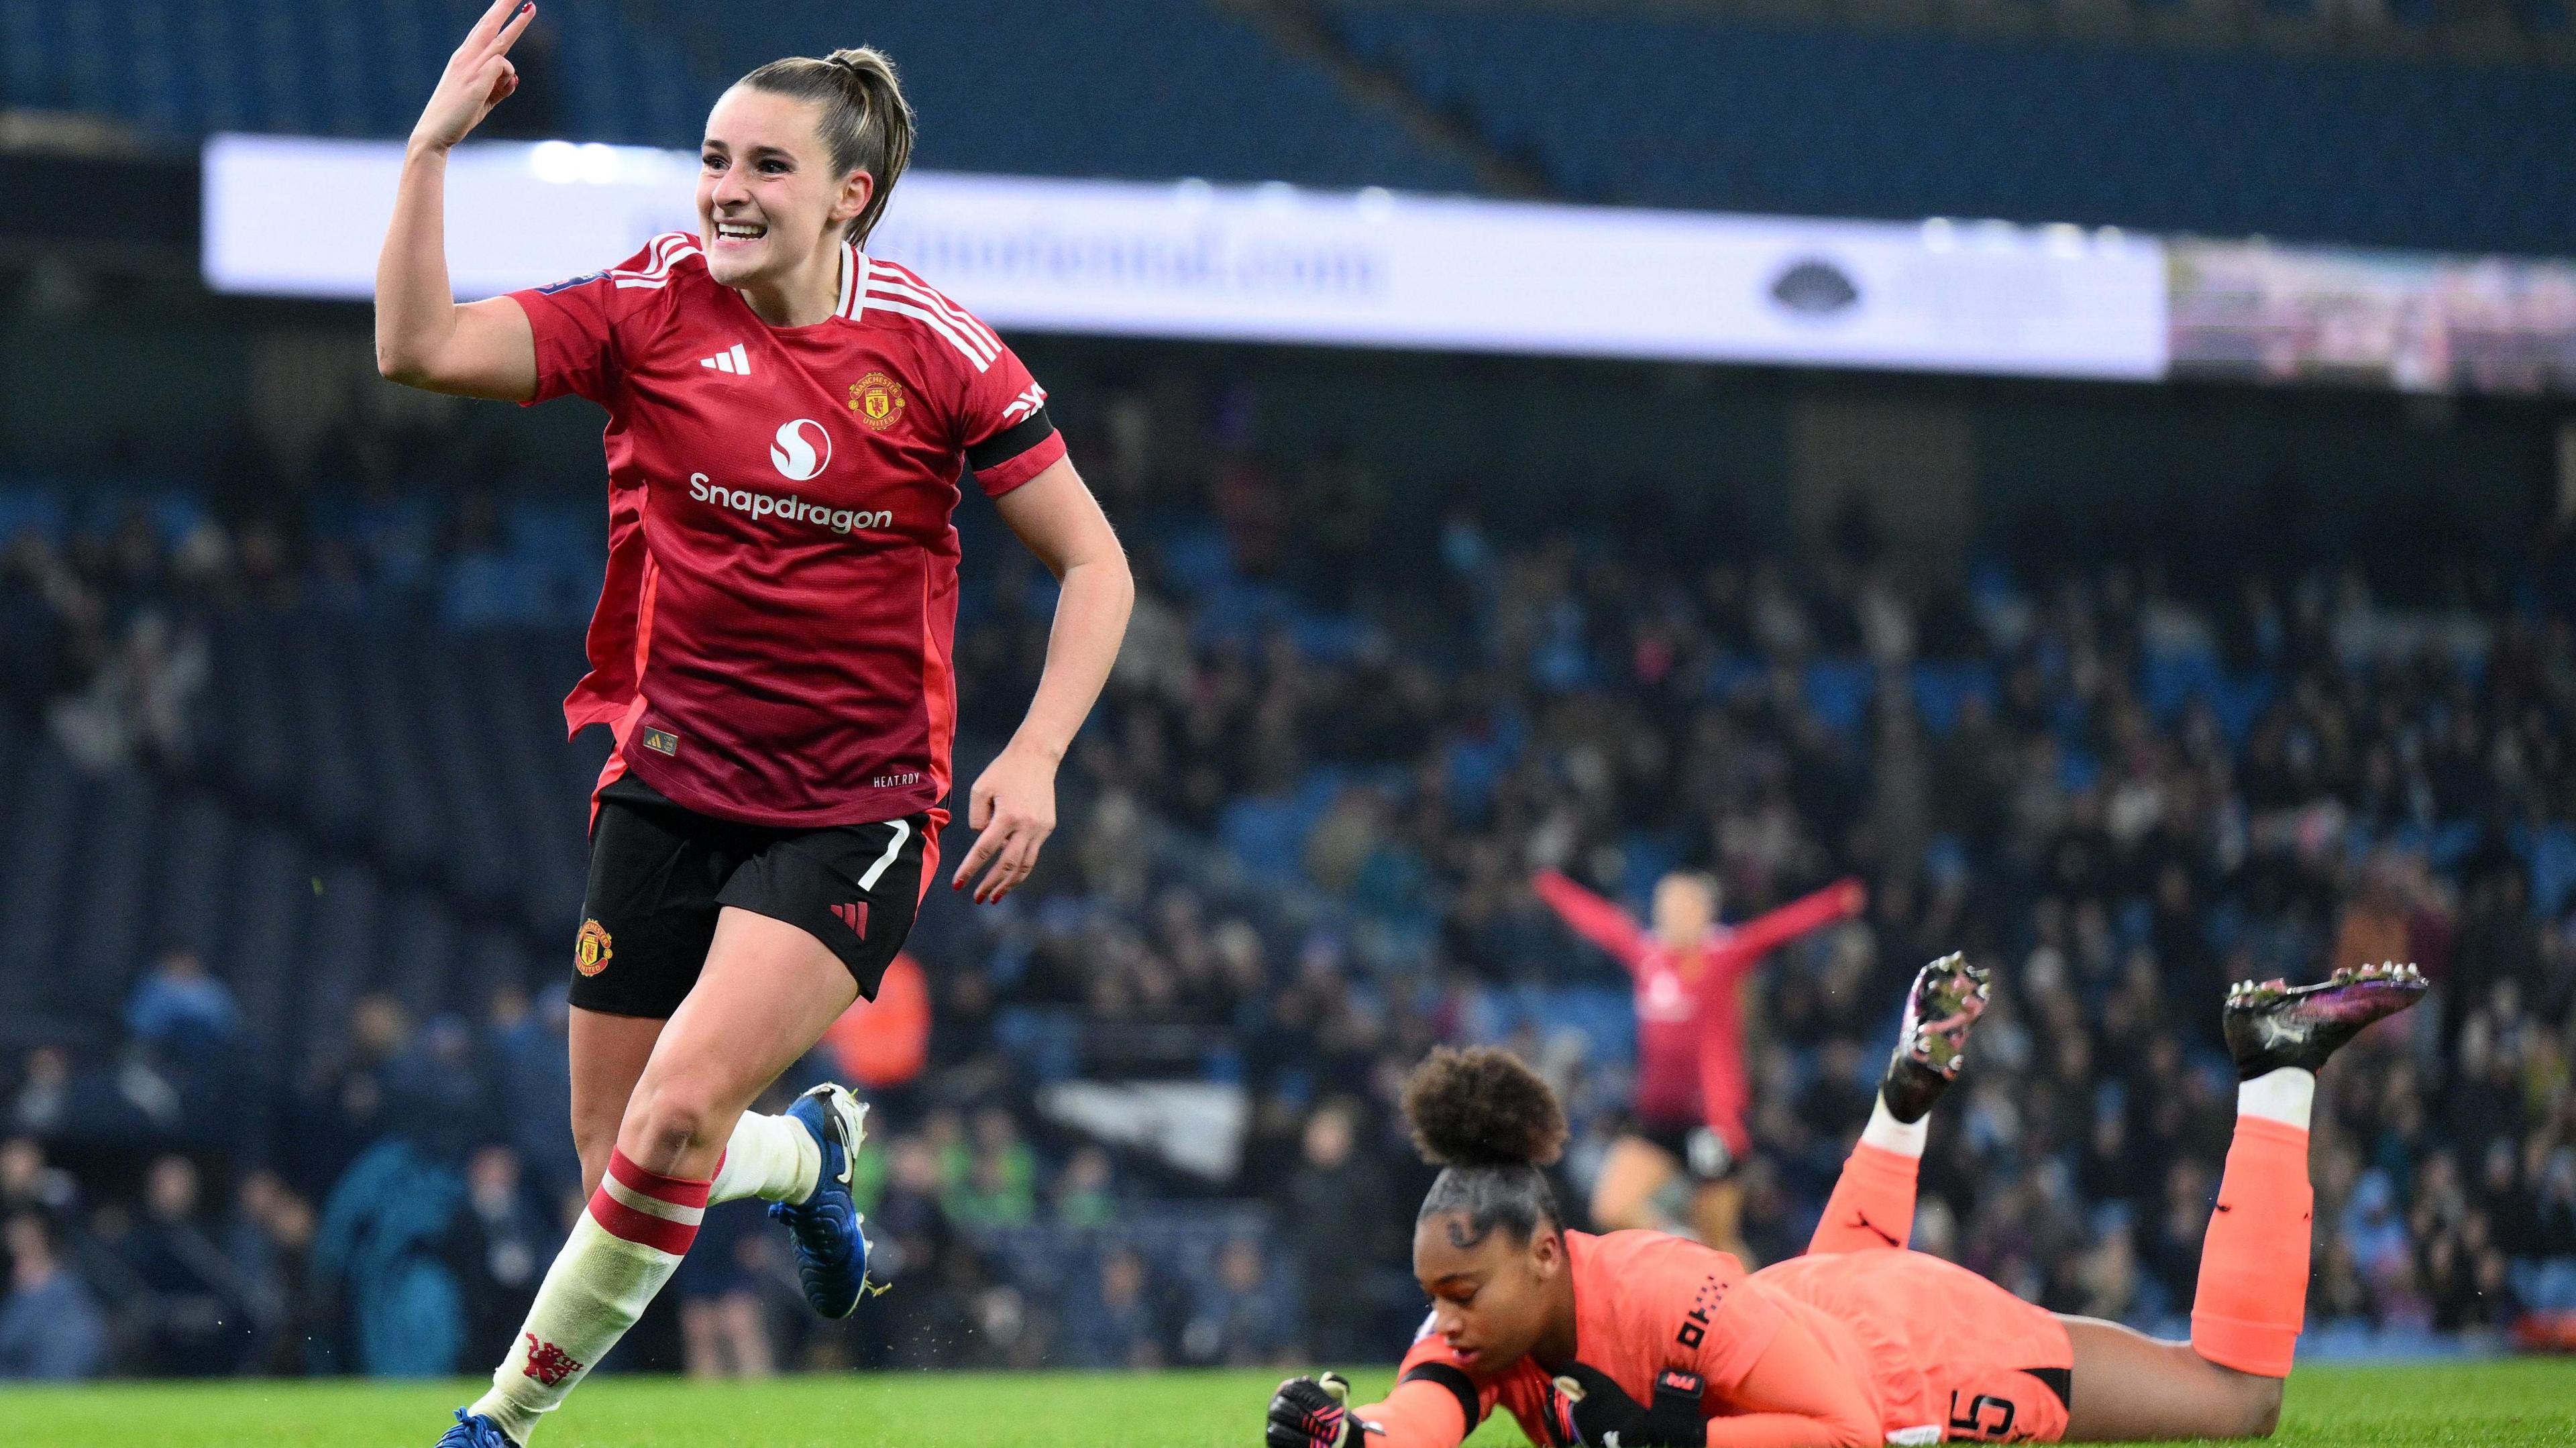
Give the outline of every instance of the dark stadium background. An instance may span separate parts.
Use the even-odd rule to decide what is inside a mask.
[[[1749,1239],[1768,1258],[1796,1252],[1867,1103],[1903,982],[1924,958],[1964,946],[2000,980],[1966,1085],[1937,1117],[1916,1240],[2051,1306],[2177,1331],[2231,1115],[2215,1007],[2226,980],[2415,958],[2441,997],[2347,1057],[2320,1094],[2311,1356],[2414,1356],[2576,1340],[2576,417],[2565,395],[2402,394],[2363,387],[2049,382],[1015,335],[1138,564],[1140,607],[1117,677],[1064,774],[1063,828],[1028,891],[986,911],[934,891],[913,944],[934,1008],[926,1070],[875,1091],[866,1206],[896,1289],[841,1327],[805,1315],[774,1229],[727,1207],[615,1367],[1130,1365],[1392,1359],[1422,1311],[1403,1254],[1421,1178],[1390,1109],[1398,1074],[1434,1042],[1506,1040],[1545,1070],[1573,1107],[1572,1202],[1617,1120],[1631,1031],[1617,967],[1562,933],[1522,883],[1551,864],[1633,904],[1668,866],[1714,868],[1734,920],[1849,872],[1870,882],[1869,915],[1779,954],[1758,981]],[[420,0],[0,0],[0,1210],[14,1286],[0,1309],[0,1375],[478,1372],[512,1329],[573,1208],[560,987],[579,907],[584,793],[605,744],[559,730],[603,556],[596,413],[449,402],[377,381],[363,306],[214,297],[197,281],[197,142],[218,130],[399,138],[473,7]],[[1716,1],[1216,0],[729,7],[549,0],[494,131],[685,147],[722,84],[769,56],[871,42],[898,59],[924,123],[920,165],[1015,174],[1259,181],[1853,218],[1984,217],[2383,248],[2576,257],[2576,41],[2566,0],[2113,0],[1805,7]],[[1026,703],[1052,598],[1042,573],[970,498],[960,648],[965,778]],[[1210,1171],[1116,1131],[1145,1097],[1240,1110],[1245,1129]]]

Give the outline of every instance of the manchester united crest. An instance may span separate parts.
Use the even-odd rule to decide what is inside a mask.
[[[905,391],[900,383],[882,371],[871,371],[849,386],[847,406],[871,431],[883,431],[900,421],[907,404]]]
[[[585,977],[596,976],[605,968],[612,955],[612,939],[609,932],[595,919],[586,919],[577,937],[575,963],[577,971]]]

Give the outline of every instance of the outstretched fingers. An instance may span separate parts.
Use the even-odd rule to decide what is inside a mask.
[[[505,56],[532,22],[536,11],[534,0],[522,0],[515,12],[501,28],[490,46],[494,54]],[[504,6],[511,0],[500,0]]]
[[[477,21],[450,59],[449,75],[472,77],[478,82],[489,83],[491,99],[496,101],[517,83],[514,68],[505,57],[533,21],[536,9],[534,0],[500,0]]]
[[[533,15],[533,0],[495,0],[468,31],[458,50],[480,56],[497,41],[504,52]]]

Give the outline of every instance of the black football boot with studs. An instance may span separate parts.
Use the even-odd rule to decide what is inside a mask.
[[[1899,1039],[1879,1091],[1893,1117],[1907,1125],[1922,1119],[1963,1067],[1968,1033],[1985,1008],[1990,994],[1990,971],[1968,963],[1963,953],[1954,952],[1923,966],[1909,990]]]
[[[2241,1082],[2278,1069],[2295,1067],[2315,1074],[2328,1058],[2367,1026],[2413,1005],[2427,993],[2429,985],[2414,964],[2386,963],[2338,970],[2325,982],[2291,988],[2281,979],[2232,985],[2223,1010],[2223,1030]]]

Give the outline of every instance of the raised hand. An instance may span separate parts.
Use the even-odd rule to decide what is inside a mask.
[[[535,0],[498,0],[480,17],[451,57],[411,137],[412,147],[445,150],[457,144],[519,86],[518,74],[507,54],[535,16]]]

